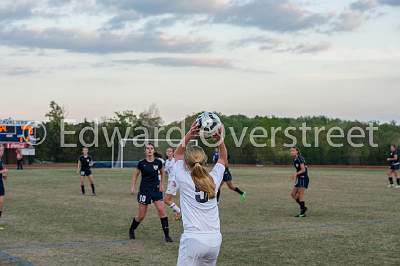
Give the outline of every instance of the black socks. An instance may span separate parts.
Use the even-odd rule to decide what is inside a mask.
[[[0,211],[0,219],[2,215],[2,211]]]
[[[397,185],[399,185],[400,187],[400,178],[396,178],[398,179],[395,181],[397,181]]]
[[[169,238],[170,237],[169,234],[169,228],[168,217],[163,217],[165,218],[160,218],[161,223],[163,231],[164,232],[165,238]]]
[[[220,192],[220,188],[217,193],[217,202],[219,202],[220,198],[221,190]]]
[[[245,193],[242,191],[237,187],[235,187],[234,191],[235,191],[241,195],[242,195]]]
[[[81,191],[82,195],[85,195],[85,186],[83,185],[81,185]],[[95,192],[95,185],[93,184],[91,184],[91,189],[93,194],[97,194]]]
[[[130,230],[131,231],[137,230],[135,229],[138,227],[140,223],[139,221],[138,223],[134,217],[131,225]]]
[[[299,206],[300,204],[300,209],[302,214],[304,214],[305,210],[305,202],[304,201],[300,201]]]

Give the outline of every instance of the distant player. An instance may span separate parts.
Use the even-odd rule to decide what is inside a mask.
[[[400,168],[400,161],[398,155],[398,150],[396,145],[391,145],[390,148],[390,154],[387,160],[389,164],[388,177],[389,182],[388,187],[390,188],[394,187],[393,179],[396,178],[396,182],[397,182],[396,188],[400,188],[400,179],[398,175],[398,171]]]
[[[139,191],[137,198],[138,202],[138,213],[136,217],[134,217],[129,231],[129,235],[130,239],[135,239],[135,231],[139,225],[145,218],[147,212],[148,206],[153,202],[158,212],[164,234],[165,240],[167,242],[173,242],[169,234],[169,228],[168,217],[166,213],[165,206],[163,199],[163,182],[164,174],[162,162],[154,156],[155,152],[155,148],[153,144],[150,143],[146,145],[145,152],[145,159],[139,162],[137,168],[133,174],[131,188],[131,193],[136,193],[136,183],[140,174],[141,176],[141,181]]]
[[[89,151],[87,147],[82,148],[82,154],[78,160],[78,164],[77,171],[80,176],[81,191],[82,195],[85,195],[85,184],[84,186],[85,177],[87,177],[90,183],[92,191],[92,196],[96,196],[94,181],[94,178],[92,174],[91,167],[92,167],[94,163],[92,158],[89,154]]]
[[[293,164],[296,170],[296,172],[292,178],[295,183],[294,187],[291,194],[292,198],[299,204],[300,208],[300,213],[295,216],[301,218],[306,217],[307,208],[305,205],[305,190],[309,187],[309,182],[308,169],[304,158],[300,155],[300,150],[296,147],[290,149],[290,154],[293,159]]]
[[[220,223],[218,206],[216,198],[217,191],[222,181],[225,168],[227,164],[227,151],[222,138],[219,147],[219,159],[210,173],[206,168],[207,156],[202,148],[198,146],[193,146],[187,147],[190,140],[197,136],[199,130],[197,124],[193,124],[191,128],[184,138],[183,143],[178,146],[175,153],[175,157],[177,161],[175,165],[175,175],[177,187],[180,193],[180,198],[182,213],[184,232],[181,238],[177,266],[186,266],[201,265],[212,266],[216,265],[222,241],[222,236],[220,232]],[[214,137],[218,140],[223,136],[223,128],[221,128],[219,134]]]
[[[0,220],[2,215],[4,205],[4,201],[5,191],[3,179],[7,179],[8,169],[7,170],[3,164],[2,158],[4,154],[4,148],[1,144],[0,147]],[[5,229],[0,226],[0,230]]]
[[[181,218],[181,211],[177,204],[173,201],[173,197],[176,196],[177,192],[176,186],[175,175],[174,169],[176,161],[174,157],[174,149],[172,148],[167,148],[166,153],[167,159],[165,163],[165,172],[168,176],[167,188],[164,199],[164,203],[172,209],[175,215],[175,219],[178,220]]]
[[[23,155],[20,149],[16,149],[16,154],[17,166],[17,170],[23,170],[23,159],[24,161]]]
[[[224,184],[225,183],[226,183],[229,189],[236,192],[240,195],[241,201],[245,201],[246,197],[246,192],[243,191],[233,185],[232,180],[232,175],[228,167],[229,166],[227,166],[224,173],[223,181],[218,191],[217,196],[217,200],[219,203],[221,193],[221,189]],[[216,151],[213,155],[213,161],[215,165],[218,162],[219,158],[219,153],[217,152]],[[228,154],[228,162],[229,160],[230,156]]]

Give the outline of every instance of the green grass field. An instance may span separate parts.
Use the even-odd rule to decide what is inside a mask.
[[[235,183],[248,192],[248,199],[244,204],[240,203],[238,195],[224,187],[220,207],[223,242],[218,265],[400,265],[400,190],[385,188],[385,173],[381,170],[355,169],[357,170],[311,168],[311,187],[306,195],[309,208],[309,217],[300,220],[292,217],[298,212],[298,207],[289,197],[291,187],[290,176],[293,170],[289,168],[236,168],[232,170]],[[164,244],[160,223],[154,207],[150,208],[148,216],[137,232],[137,241],[128,241],[127,231],[137,207],[136,198],[129,193],[131,170],[95,170],[98,197],[80,196],[79,180],[73,169],[34,169],[21,172],[11,171],[6,186],[7,192],[5,212],[0,224],[6,228],[0,234],[0,265],[174,265],[178,254],[179,238],[182,231],[181,224],[170,219],[170,225],[175,244]]]

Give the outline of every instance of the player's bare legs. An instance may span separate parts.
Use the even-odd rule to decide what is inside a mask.
[[[2,214],[2,213],[4,205],[4,196],[0,196],[0,219]]]
[[[142,221],[145,219],[147,213],[148,205],[138,203],[138,213],[133,220],[131,226],[129,230],[129,235],[130,239],[135,239],[135,232],[134,232]]]
[[[95,190],[94,179],[93,175],[89,175],[88,178],[89,181],[91,186],[92,192],[92,193],[95,197],[96,194]]]
[[[84,179],[85,177],[80,175],[80,181],[81,191],[82,195],[85,195],[85,190]]]

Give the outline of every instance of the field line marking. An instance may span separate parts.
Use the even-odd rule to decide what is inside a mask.
[[[0,251],[0,259],[2,259],[8,262],[14,263],[19,266],[35,266],[32,263],[21,258],[13,256],[2,251]]]

